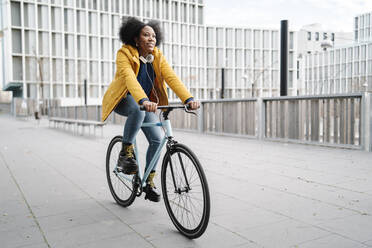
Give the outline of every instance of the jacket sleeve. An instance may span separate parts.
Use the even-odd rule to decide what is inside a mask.
[[[116,63],[117,68],[116,69],[118,74],[119,80],[125,84],[126,84],[127,88],[130,93],[134,98],[137,103],[142,99],[147,97],[147,96],[137,79],[133,68],[129,59],[125,53],[121,51],[119,51],[117,56]]]
[[[186,87],[177,76],[172,68],[168,63],[162,53],[161,56],[160,63],[161,73],[164,79],[169,86],[176,94],[181,100],[184,104],[187,99],[193,97]]]

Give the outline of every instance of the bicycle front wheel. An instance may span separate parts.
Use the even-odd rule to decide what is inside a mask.
[[[204,173],[199,161],[193,152],[189,148],[184,145],[177,143],[170,148],[165,155],[162,166],[161,179],[164,202],[168,213],[175,227],[185,236],[192,239],[200,237],[205,231],[208,225],[210,213],[210,196],[207,181]]]
[[[117,164],[122,144],[122,136],[115,136],[111,141],[108,147],[106,158],[106,171],[108,184],[112,195],[116,202],[120,205],[126,207],[132,204],[136,197],[137,191],[139,184],[139,179],[137,174],[133,175],[126,175],[121,172],[117,172]]]

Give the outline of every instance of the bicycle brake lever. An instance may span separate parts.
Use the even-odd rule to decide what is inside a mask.
[[[190,110],[188,110],[188,105],[185,105],[184,111],[187,113],[192,114],[196,116],[198,116],[197,113],[194,112]]]

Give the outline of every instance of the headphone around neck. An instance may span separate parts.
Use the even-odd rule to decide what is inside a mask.
[[[152,54],[148,54],[146,57],[146,58],[142,56],[139,57],[139,58],[144,64],[148,63],[152,63],[154,60],[154,56]]]

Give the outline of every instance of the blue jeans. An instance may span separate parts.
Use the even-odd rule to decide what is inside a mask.
[[[117,114],[122,115],[127,117],[124,127],[123,139],[123,143],[128,143],[133,144],[138,133],[141,128],[148,141],[149,145],[146,155],[146,169],[147,169],[159,146],[163,137],[163,135],[160,127],[157,126],[153,127],[141,127],[143,122],[160,122],[157,116],[155,113],[142,111],[139,108],[139,106],[131,95],[128,94],[127,97],[123,98],[114,110]],[[153,171],[155,170],[158,161],[156,161]]]

